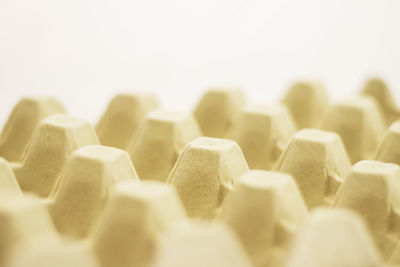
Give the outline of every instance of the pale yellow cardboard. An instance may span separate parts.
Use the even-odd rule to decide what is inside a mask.
[[[10,193],[1,192],[0,201],[0,266],[7,266],[7,263],[15,258],[19,257],[22,252],[41,245],[41,244],[48,243],[54,244],[61,242],[46,208],[40,200],[32,196],[23,196]]]
[[[16,178],[12,169],[10,165],[5,159],[1,158],[0,159],[0,191],[6,190],[17,194],[21,194],[22,192]]]
[[[86,145],[98,144],[98,139],[92,126],[86,120],[74,118],[67,115],[52,115],[42,121],[34,132],[28,149],[25,154],[21,163],[14,165],[13,169],[16,177],[23,191],[31,192],[46,198],[52,189],[58,175],[72,152],[77,149]]]
[[[239,238],[255,266],[261,267],[266,266],[276,267],[281,265],[287,252],[293,236],[306,218],[308,211],[294,180],[290,175],[281,173],[258,170],[252,170],[240,176],[235,183],[234,190],[228,194],[222,206],[220,215],[221,219],[230,225]]]
[[[388,87],[385,82],[381,79],[377,77],[373,77],[368,80],[364,86],[361,94],[366,95],[373,97],[376,101],[385,120],[385,125],[389,125],[395,121],[400,119],[400,110],[397,106],[395,101]]]
[[[381,266],[382,260],[364,223],[357,215],[347,210],[337,209],[317,209],[311,215],[309,219],[299,233],[294,243],[293,250],[288,258],[287,267],[366,267]]]
[[[15,105],[10,115],[1,132],[0,139],[0,156],[10,161],[20,161],[23,154],[35,129],[42,119],[57,113],[65,113],[64,107],[56,99],[49,97],[24,97]]]
[[[77,150],[72,154],[58,178],[52,192],[49,197],[52,201],[49,205],[50,213],[59,232],[66,236],[73,238],[82,238],[89,235],[108,201],[114,185],[120,181],[127,179],[138,180],[138,177],[129,157],[125,151],[115,148],[97,145],[86,146]]]
[[[295,180],[309,209],[315,208],[320,205],[330,205],[337,190],[350,170],[351,165],[342,142],[337,134],[313,129],[304,129],[295,134],[287,147],[275,165],[274,169],[280,172],[291,174]]]
[[[144,180],[153,180],[165,182],[180,153],[186,144],[201,136],[201,131],[196,121],[192,115],[183,113],[158,110],[149,113],[145,120],[138,131],[137,136],[134,142],[128,151],[140,178]]]
[[[329,107],[329,103],[327,95],[325,89],[320,82],[312,81],[299,81],[292,85],[284,97],[282,101],[288,108],[291,113],[296,124],[299,129],[308,128],[314,128],[318,126],[323,116]]]
[[[146,93],[138,93],[134,94],[119,94],[112,99],[96,126],[96,130],[101,144],[126,150],[132,142],[141,123],[148,112],[158,108],[158,103],[154,95]]]
[[[399,121],[393,122],[393,124],[389,127],[384,136],[380,144],[377,152],[375,158],[376,160],[388,163],[392,163],[399,164],[400,166],[400,119]]]
[[[100,267],[97,259],[93,252],[87,244],[89,242],[81,243],[66,244],[60,243],[55,244],[41,241],[36,246],[28,250],[21,251],[18,256],[13,259],[8,267]]]
[[[336,207],[350,209],[361,215],[365,220],[378,246],[385,257],[389,257],[393,252],[396,243],[398,243],[400,224],[400,166],[393,164],[367,160],[356,163],[351,169],[351,171],[340,189],[339,189],[336,200]]]
[[[340,136],[345,146],[350,159],[353,164],[361,160],[369,159],[373,159],[384,132],[384,123],[381,115],[378,109],[376,102],[373,98],[364,96],[356,98],[339,103],[329,109],[322,122],[320,128],[323,130],[335,132]]]
[[[242,94],[231,90],[211,90],[199,103],[194,114],[203,120],[202,127],[214,134],[231,138],[236,141],[212,138],[197,138],[201,133],[192,117],[160,111],[148,113],[158,105],[152,96],[118,96],[111,103],[98,125],[99,132],[110,145],[128,148],[131,155],[119,149],[101,146],[86,146],[99,143],[95,133],[87,122],[64,115],[53,115],[39,123],[39,117],[63,109],[56,100],[18,104],[1,134],[0,143],[15,144],[15,152],[25,153],[11,164],[0,158],[0,262],[1,267],[82,267],[167,267],[171,266],[244,267],[250,266],[281,267],[288,260],[287,267],[381,266],[382,260],[370,236],[370,231],[384,258],[392,264],[400,263],[399,235],[400,227],[400,166],[376,161],[360,161],[350,170],[350,164],[343,145],[337,134],[307,129],[300,131],[288,142],[295,131],[287,111],[281,106],[257,106],[241,111],[244,102]],[[375,97],[364,97],[335,106],[327,113],[324,123],[341,135],[358,158],[374,158],[386,162],[399,163],[397,147],[400,124],[394,122],[382,140],[379,134],[384,125],[380,113],[390,122],[397,114],[391,103],[389,90],[376,80],[364,88],[363,94]],[[284,101],[296,117],[296,122],[317,124],[328,106],[323,89],[314,84],[299,83],[290,91]],[[308,215],[302,195],[309,208],[330,204],[341,183],[333,206],[344,207],[360,213],[369,226],[367,231],[358,217],[348,211],[338,210],[320,210],[312,214],[293,245],[292,239]],[[211,220],[218,216],[219,223],[198,223],[185,219],[185,209],[189,216]],[[281,153],[274,169],[288,174],[257,170],[249,171],[241,146],[251,168],[270,168]],[[24,198],[16,180],[20,182],[23,190],[45,197],[51,192],[49,199]],[[139,176],[163,182],[168,175],[167,184],[139,180],[130,158],[140,167]],[[43,204],[48,204],[55,226]],[[61,242],[56,229],[61,233],[68,243]],[[30,140],[23,150],[22,140]],[[11,156],[14,148],[7,147]]]
[[[252,266],[240,243],[230,229],[226,225],[218,223],[212,223],[185,221],[181,223],[177,223],[162,237],[157,250],[154,263],[151,267],[207,267],[250,267]]]
[[[184,209],[173,187],[164,183],[152,181],[146,181],[142,182],[131,180],[127,180],[122,182],[116,186],[114,193],[97,228],[94,233],[94,247],[102,267],[123,267],[127,266],[144,267],[149,266],[153,259],[157,241],[162,233],[167,229],[170,224],[185,217]]]
[[[239,113],[244,106],[245,102],[244,96],[241,90],[235,89],[213,89],[208,91],[204,94],[195,108],[193,113],[199,124],[202,131],[205,136],[212,137],[224,138],[227,131],[231,125],[233,120]]]
[[[234,141],[216,138],[200,137],[187,145],[179,157],[166,182],[175,186],[189,216],[206,219],[210,219],[214,218],[226,194],[233,184],[235,179],[248,170],[248,167],[240,148]]]
[[[286,107],[282,105],[253,105],[245,108],[234,121],[226,136],[228,138],[237,142],[241,148],[248,164],[250,169],[261,169],[270,170],[296,131],[295,125]]]

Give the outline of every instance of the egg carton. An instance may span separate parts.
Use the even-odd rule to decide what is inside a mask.
[[[400,113],[385,83],[376,77],[368,81],[360,94],[351,99],[331,105],[322,84],[311,81],[299,81],[292,86],[280,103],[272,105],[246,105],[243,93],[235,89],[211,89],[204,94],[191,114],[162,110],[152,94],[120,94],[113,98],[95,128],[86,120],[68,115],[60,102],[50,97],[25,97],[14,106],[0,136],[0,266],[9,267],[214,267],[299,267],[386,266],[400,264]]]

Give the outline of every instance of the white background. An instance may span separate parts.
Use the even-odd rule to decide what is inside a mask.
[[[333,102],[357,94],[368,75],[375,74],[384,77],[400,104],[400,0],[330,0],[276,0],[272,1],[254,0],[128,0],[0,0],[0,126],[4,123],[13,105],[22,95],[55,95],[62,101],[71,114],[96,122],[111,97],[119,91],[149,90],[157,94],[164,108],[178,110],[190,110],[204,89],[216,86],[238,86],[243,88],[250,102],[267,103],[278,101],[292,82],[297,79],[309,78],[323,81]]]

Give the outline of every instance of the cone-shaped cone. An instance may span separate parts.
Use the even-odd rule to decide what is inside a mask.
[[[80,147],[92,144],[98,144],[98,139],[94,130],[90,124],[84,120],[75,118],[65,115],[52,115],[41,122],[33,134],[31,142],[21,164],[15,165],[14,168],[15,175],[20,185],[22,190],[34,193],[42,197],[47,197],[53,187],[57,177],[71,153]]]
[[[362,91],[362,94],[370,96],[375,99],[382,114],[384,116],[386,125],[390,125],[393,122],[400,119],[400,110],[397,106],[391,93],[389,89],[384,81],[378,78],[370,78],[366,83]]]
[[[191,114],[187,115],[182,113],[162,111],[154,111],[149,113],[139,130],[134,143],[128,151],[140,178],[144,180],[153,180],[165,182],[170,172],[180,153],[186,144],[201,136],[201,132],[196,121]]]
[[[252,266],[240,243],[228,227],[223,224],[217,223],[208,224],[199,222],[184,221],[176,224],[163,236],[158,247],[153,267],[189,267],[250,267]]]
[[[125,179],[138,179],[136,172],[127,153],[123,150],[97,145],[92,146],[86,146],[75,151],[71,156],[57,180],[57,182],[50,196],[52,201],[49,205],[50,212],[57,228],[63,234],[67,236],[78,238],[87,236],[91,231],[95,223],[101,214],[113,188],[116,183]]]
[[[21,194],[21,190],[13,171],[10,165],[7,161],[2,158],[0,158],[0,191],[6,190],[12,192],[19,194]]]
[[[301,81],[296,83],[290,88],[285,96],[282,101],[288,108],[291,113],[296,124],[299,129],[306,128],[313,128],[318,126],[323,116],[329,107],[329,103],[327,95],[324,87],[320,83],[316,82]]]
[[[394,163],[400,165],[400,120],[395,122],[394,122],[387,130],[379,147],[375,158],[376,160],[388,163]]]
[[[214,217],[224,198],[234,182],[235,179],[248,170],[248,167],[240,148],[234,141],[223,139],[201,137],[188,144],[179,157],[168,178],[167,182],[175,186],[189,216],[207,219],[210,219]]]
[[[100,140],[101,144],[126,150],[133,141],[139,126],[148,112],[157,108],[158,108],[158,102],[153,94],[139,93],[137,94],[120,94],[114,97],[109,104],[104,114],[103,114],[96,127],[96,131]]]
[[[40,200],[31,196],[18,196],[14,194],[9,194],[2,192],[0,199],[0,266],[9,266],[5,263],[18,256],[22,256],[19,254],[26,249],[38,246],[42,240],[54,243],[59,242],[59,238],[46,208]]]
[[[360,161],[353,166],[347,178],[338,192],[336,200],[336,206],[351,209],[359,213],[366,221],[376,241],[378,246],[386,257],[393,253],[394,246],[398,239],[398,232],[400,228],[400,167],[394,164],[378,162],[379,161]]]
[[[306,218],[307,213],[307,209],[295,182],[290,175],[274,172],[256,170],[252,170],[239,177],[235,184],[233,191],[227,195],[222,207],[220,216],[222,220],[226,222],[231,226],[238,236],[255,266],[272,266],[277,267],[279,261],[283,261],[282,256],[287,250],[287,247],[294,233]]]
[[[249,106],[235,119],[226,137],[237,142],[242,150],[250,169],[261,169],[270,170],[296,131],[293,120],[287,109],[283,105],[265,106]]]
[[[321,129],[339,134],[345,146],[350,159],[353,164],[361,160],[368,159],[373,159],[384,132],[384,123],[375,101],[369,97],[360,97],[349,101],[337,104],[329,109],[321,124]]]
[[[381,258],[373,242],[371,237],[362,220],[355,214],[347,210],[343,210],[339,209],[335,210],[331,209],[324,210],[315,210],[299,233],[294,243],[293,250],[288,260],[287,267],[351,267],[360,267],[381,266]]]
[[[122,267],[129,266],[142,267],[149,266],[154,256],[154,249],[161,233],[165,231],[170,224],[185,217],[184,209],[173,187],[163,183],[152,181],[146,181],[142,182],[134,181],[124,181],[117,185],[114,193],[94,234],[94,247],[103,267]]]
[[[245,100],[243,93],[239,90],[219,89],[213,89],[204,94],[194,110],[194,115],[198,122],[204,136],[223,138],[231,125],[233,120],[239,113],[244,106]]]
[[[277,171],[291,174],[297,183],[304,199],[309,209],[322,205],[330,204],[338,188],[350,169],[351,165],[342,142],[337,134],[311,129],[303,129],[294,135],[288,146],[278,161],[274,168]]]
[[[0,135],[0,157],[3,157],[9,161],[20,161],[23,154],[35,129],[41,120],[53,114],[60,113],[65,113],[63,106],[56,99],[48,97],[25,97],[18,102],[13,109]]]

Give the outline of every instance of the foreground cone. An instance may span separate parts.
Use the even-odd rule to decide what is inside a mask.
[[[188,267],[250,267],[252,266],[240,243],[231,231],[225,225],[217,223],[210,224],[186,221],[187,222],[178,223],[172,227],[161,240],[158,248],[153,267]]]
[[[94,234],[94,247],[97,255],[101,262],[101,267],[123,267],[127,266],[144,267],[149,266],[154,256],[154,250],[160,235],[166,230],[169,225],[175,221],[185,217],[184,210],[173,187],[162,183],[151,181],[146,181],[141,183],[136,181],[124,181],[117,186],[103,217],[100,221],[99,226]]]
[[[315,208],[320,205],[329,205],[333,200],[334,195],[348,173],[351,166],[344,147],[338,135],[333,133],[310,129],[304,129],[295,134],[284,152],[278,161],[274,169],[280,172],[291,174],[297,183],[304,199],[309,209]]]
[[[98,140],[93,128],[87,121],[75,118],[65,115],[52,115],[42,121],[34,133],[29,147],[21,163],[14,166],[14,171],[22,190],[34,193],[42,197],[47,197],[52,189],[58,175],[71,153],[75,150],[83,146],[93,144],[97,144]]]
[[[49,242],[54,245],[60,241],[56,231],[46,208],[43,203],[36,198],[29,196],[17,196],[13,194],[7,194],[3,192],[0,198],[0,266],[7,266],[7,263],[13,259],[21,257],[21,251],[29,250],[38,246],[43,243]]]
[[[0,157],[3,157],[9,161],[20,161],[23,154],[35,129],[42,119],[57,113],[65,113],[63,106],[56,99],[48,97],[25,97],[18,102],[13,109],[0,135]]]
[[[285,96],[282,101],[288,108],[296,124],[299,129],[308,128],[314,128],[318,126],[323,116],[329,107],[329,103],[327,95],[324,87],[320,83],[316,82],[301,81],[296,83],[290,88]]]
[[[198,122],[202,132],[205,136],[223,138],[231,125],[233,120],[239,113],[244,106],[245,100],[243,93],[239,90],[219,89],[214,89],[205,93],[197,105],[194,111],[194,115]]]
[[[273,172],[254,170],[246,173],[239,177],[235,184],[234,191],[228,194],[222,207],[221,214],[221,219],[226,222],[232,227],[244,246],[254,265],[259,267],[269,266],[274,267],[281,266],[289,247],[292,237],[307,216],[307,209],[295,182],[290,175]]]
[[[393,123],[386,132],[381,143],[379,147],[375,158],[376,160],[388,163],[394,163],[400,165],[400,120],[398,121]]]
[[[135,142],[128,151],[140,178],[144,180],[153,180],[165,182],[180,153],[186,144],[201,136],[201,132],[193,116],[175,112],[159,111],[149,113],[138,132]]]
[[[367,95],[373,97],[376,101],[381,112],[385,119],[385,125],[389,125],[395,121],[400,119],[400,110],[397,106],[394,100],[395,99],[392,95],[389,89],[384,81],[378,78],[370,78],[366,83],[362,91],[362,95]]]
[[[345,146],[350,159],[353,164],[361,160],[368,159],[373,159],[384,132],[384,124],[375,101],[369,97],[360,97],[355,99],[335,105],[326,114],[321,125],[321,129],[337,133],[341,138]]]
[[[379,254],[365,226],[360,218],[350,211],[337,209],[339,210],[317,210],[313,212],[306,224],[299,233],[294,244],[293,250],[288,260],[287,267],[350,267],[360,267],[381,266],[382,262]]]
[[[158,103],[155,97],[151,94],[141,93],[143,94],[120,94],[114,97],[109,104],[104,114],[103,114],[96,127],[96,131],[100,140],[101,144],[127,150],[134,138],[139,126],[148,112],[157,108],[158,108]]]
[[[19,185],[16,178],[10,165],[7,161],[2,158],[0,158],[0,191],[6,190],[4,191],[12,192],[17,194],[21,194],[22,193]]]
[[[189,216],[198,218],[211,219],[215,216],[226,194],[233,184],[235,179],[248,170],[248,167],[240,148],[235,142],[224,139],[201,137],[190,143],[184,149],[171,172],[167,182],[175,186]]]
[[[138,180],[136,172],[127,153],[119,149],[96,145],[94,146],[86,146],[74,152],[71,156],[59,177],[55,186],[50,196],[51,203],[49,205],[50,212],[54,222],[60,233],[73,238],[79,238],[86,237],[92,230],[94,224],[101,214],[115,184],[120,181],[127,179]]]
[[[395,244],[398,242],[398,232],[400,228],[400,167],[394,164],[384,163],[376,161],[360,161],[352,167],[351,171],[337,194],[336,206],[353,210],[359,213],[366,221],[373,235],[378,246],[386,257],[390,256],[393,252]]]
[[[293,121],[287,109],[282,105],[274,106],[259,106],[249,107],[244,110],[233,123],[227,134],[227,138],[234,140],[238,143],[242,150],[250,169],[261,169],[270,170],[288,143],[290,139],[296,131]]]

